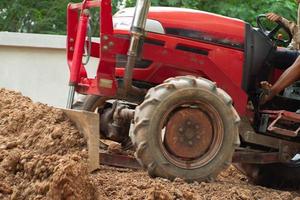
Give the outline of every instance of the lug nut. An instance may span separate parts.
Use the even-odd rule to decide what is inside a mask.
[[[187,143],[191,146],[194,144],[192,143],[194,142],[190,141]]]
[[[200,135],[197,135],[196,137],[199,141],[201,139]]]
[[[182,133],[183,133],[183,128],[179,128],[179,132]]]
[[[187,125],[191,126],[190,125],[192,124],[191,121],[187,121]]]
[[[199,127],[201,126],[197,125],[194,127],[198,130],[201,128]]]

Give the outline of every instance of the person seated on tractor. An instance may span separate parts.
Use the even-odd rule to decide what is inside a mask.
[[[273,86],[269,82],[265,81],[261,82],[261,86],[264,92],[263,93],[261,97],[260,102],[262,104],[264,104],[278,94],[287,87],[298,80],[300,80],[300,58],[298,57],[294,63],[284,72],[276,82]],[[292,41],[288,47],[290,49],[299,51],[300,49],[300,26],[299,28],[300,22],[300,0],[295,0],[298,4],[298,8],[297,23],[288,20],[279,15],[274,13],[270,13],[266,14],[267,17],[270,21],[277,22],[279,21],[290,30],[293,36],[293,37]]]

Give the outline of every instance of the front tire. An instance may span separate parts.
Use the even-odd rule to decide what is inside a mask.
[[[197,78],[190,76],[169,79],[162,84],[150,90],[146,96],[144,102],[136,108],[135,121],[135,126],[132,136],[132,140],[136,148],[136,158],[147,170],[150,176],[155,177],[163,177],[171,180],[177,177],[181,178],[189,182],[194,181],[208,181],[214,179],[220,171],[230,165],[235,148],[239,144],[238,135],[238,126],[239,118],[232,105],[231,98],[222,90],[216,87],[216,85],[210,81],[202,78]]]

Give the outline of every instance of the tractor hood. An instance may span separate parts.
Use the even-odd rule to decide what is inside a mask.
[[[219,15],[207,12],[183,8],[161,7],[151,7],[150,9],[146,27],[146,31],[165,34],[197,40],[205,41],[211,43],[216,43],[222,45],[243,49],[244,45],[245,31],[245,22],[240,20]],[[130,30],[132,20],[134,13],[134,8],[125,8],[114,15],[114,29]]]

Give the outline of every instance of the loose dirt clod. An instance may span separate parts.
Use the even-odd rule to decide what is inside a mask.
[[[200,183],[196,182],[189,184],[180,179],[176,179],[172,182],[162,178],[152,179],[144,172],[125,169],[120,169],[104,166],[97,172],[93,174],[88,174],[86,164],[87,156],[86,143],[83,137],[68,119],[58,110],[39,103],[34,103],[28,98],[16,92],[0,89],[0,200],[13,199],[17,200],[30,199],[49,199],[58,200],[62,199],[103,200],[117,200],[122,199],[139,200],[143,199],[148,200],[225,200],[229,199],[244,200],[260,199],[265,200],[285,200],[300,199],[299,192],[280,191],[252,185],[248,182],[247,178],[240,173],[232,166],[218,176],[217,181],[210,183]],[[113,145],[108,149],[114,153],[120,149],[118,145]]]

